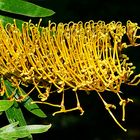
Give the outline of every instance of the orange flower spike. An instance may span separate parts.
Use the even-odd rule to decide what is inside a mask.
[[[128,47],[129,45],[122,41],[122,37],[127,33],[128,37],[130,40],[131,44],[134,44],[137,38],[136,33],[137,27],[135,28],[129,27],[129,21],[127,26],[128,30],[126,32],[126,26],[123,26],[121,22],[113,22],[106,24],[102,21],[96,22],[92,21],[86,22],[84,25],[81,21],[77,23],[71,22],[67,24],[60,23],[57,25],[54,23],[49,22],[48,27],[40,27],[40,21],[38,25],[35,25],[30,22],[22,24],[22,32],[16,27],[16,23],[7,25],[5,30],[1,24],[0,29],[4,34],[0,34],[0,75],[5,77],[9,80],[14,83],[10,75],[14,75],[15,80],[17,77],[17,83],[20,81],[24,84],[33,84],[38,92],[38,97],[42,99],[36,103],[42,103],[61,108],[60,111],[53,113],[68,112],[74,110],[79,110],[83,113],[76,91],[79,90],[95,90],[98,94],[103,102],[105,107],[113,118],[116,123],[124,130],[125,130],[119,123],[111,112],[110,107],[114,107],[114,105],[107,104],[103,99],[99,93],[108,90],[119,94],[121,83],[128,83],[130,75],[132,75],[134,68],[128,60],[127,56],[122,54],[122,49]],[[70,109],[65,109],[64,100],[64,91],[66,87],[74,89],[75,93],[77,102],[77,107]],[[62,100],[60,105],[56,105],[51,103],[48,103],[47,100],[51,93],[53,92],[50,87],[48,91],[47,89],[53,84],[56,88],[58,93],[62,93]],[[120,99],[120,104],[123,109],[123,121],[125,117],[125,106],[127,102],[120,98],[120,94],[118,96]],[[129,83],[133,83],[139,77],[137,76]],[[41,93],[41,88],[45,88],[46,92]],[[134,33],[131,37],[130,33]],[[17,84],[17,89],[20,86]],[[131,29],[135,31],[131,32]]]

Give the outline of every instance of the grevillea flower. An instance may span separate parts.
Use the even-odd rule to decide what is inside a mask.
[[[86,22],[84,25],[81,21],[77,23],[71,22],[67,24],[60,23],[57,25],[54,23],[49,22],[47,27],[40,27],[41,24],[35,25],[30,22],[29,23],[25,22],[22,26],[22,31],[19,30],[15,23],[13,24],[8,23],[5,28],[0,22],[0,75],[1,79],[8,79],[15,87],[19,89],[20,84],[25,85],[33,84],[34,88],[26,95],[21,94],[22,99],[16,99],[13,93],[12,97],[6,94],[7,98],[14,99],[18,101],[21,101],[33,91],[35,87],[38,92],[38,97],[42,100],[35,103],[42,103],[61,108],[60,111],[55,112],[54,115],[57,113],[72,111],[78,109],[83,115],[83,110],[78,99],[77,90],[81,90],[90,91],[95,90],[103,102],[105,107],[118,125],[125,131],[126,131],[117,120],[109,108],[116,108],[114,104],[109,104],[102,98],[101,93],[106,90],[114,92],[119,97],[123,112],[122,119],[124,122],[125,118],[125,106],[131,99],[124,100],[121,97],[120,87],[122,83],[131,84],[130,77],[132,75],[135,68],[126,55],[122,53],[122,49],[129,47],[131,45],[137,46],[136,39],[140,37],[135,35],[138,28],[137,24],[128,21],[126,26],[123,26],[121,22],[113,22],[106,24],[102,21],[96,22],[92,21]],[[75,92],[77,103],[77,107],[70,109],[65,109],[64,100],[64,91],[70,87]],[[48,97],[53,93],[52,85],[56,87],[58,93],[62,93],[62,100],[60,105],[53,104],[47,102]],[[127,35],[130,41],[130,45],[122,41],[123,35]],[[1,82],[1,87],[5,91],[6,89],[3,82]],[[41,88],[45,89],[45,92],[42,92]],[[0,95],[3,96],[4,92]],[[134,82],[136,77],[132,81]]]

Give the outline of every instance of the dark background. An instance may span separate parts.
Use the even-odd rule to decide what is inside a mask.
[[[121,0],[103,0],[105,1],[97,0],[27,0],[29,1],[40,5],[41,6],[54,10],[57,13],[51,18],[56,22],[67,22],[71,21],[71,20],[76,22],[80,20],[82,21],[95,20],[93,21],[103,20],[107,22],[112,21],[112,20],[125,22],[129,19],[133,21],[138,21],[140,16],[140,12],[139,3],[136,1],[129,0],[125,1]]]
[[[140,85],[136,86],[130,86],[122,84],[121,90],[124,94],[123,95],[124,98],[133,98],[134,102],[127,105],[126,110],[126,122],[121,122],[121,108],[119,105],[119,101],[117,97],[114,93],[110,92],[106,92],[102,93],[104,97],[108,102],[116,104],[117,108],[114,112],[118,119],[124,127],[128,129],[128,132],[124,132],[118,127],[109,114],[105,109],[103,104],[98,96],[96,92],[92,91],[90,95],[88,95],[84,92],[78,92],[79,97],[80,99],[81,105],[85,111],[84,115],[80,116],[79,112],[77,111],[64,114],[59,114],[53,117],[51,114],[53,111],[57,111],[52,107],[39,105],[45,112],[49,117],[45,119],[41,119],[34,116],[25,110],[24,112],[26,119],[29,124],[45,124],[52,123],[51,129],[46,133],[33,135],[35,140],[51,140],[55,139],[60,140],[77,140],[81,139],[90,140],[140,140]],[[114,0],[103,0],[105,1],[97,0],[27,0],[44,7],[54,10],[56,13],[51,17],[43,19],[43,26],[47,25],[47,21],[50,19],[56,23],[73,21],[76,22],[81,21],[85,22],[89,20],[95,20],[93,21],[103,20],[107,23],[113,20],[120,21],[124,24],[129,20],[139,23],[140,21],[140,5],[138,2],[131,0],[132,1]],[[140,73],[140,47],[131,47],[123,51],[130,57],[130,60],[137,66],[136,73]],[[75,104],[74,94],[71,90],[66,93],[66,103],[70,106],[74,106]],[[58,100],[58,98],[54,96],[52,100]],[[37,23],[38,19],[36,18],[32,20]],[[22,17],[26,20],[29,18]]]

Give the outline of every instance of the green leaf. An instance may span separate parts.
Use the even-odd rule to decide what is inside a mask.
[[[48,131],[48,128],[49,130],[52,125],[51,124],[49,125],[29,125],[21,127],[24,129],[27,129],[31,134],[42,133]]]
[[[45,113],[41,110],[37,104],[32,104],[30,103],[34,100],[30,99],[32,98],[28,96],[28,97],[25,98],[23,102],[21,102],[26,109],[35,115],[42,118],[46,118],[47,117]],[[15,89],[16,88],[12,87],[12,85],[8,80],[4,80],[4,82],[6,86],[8,91],[9,91],[9,88],[13,91],[9,93],[12,93]],[[25,91],[21,88],[19,89],[21,90],[23,95],[26,95]],[[19,90],[16,90],[16,93],[15,93],[17,96],[17,98],[19,94],[20,96]]]
[[[34,4],[21,0],[0,0],[0,10],[12,13],[23,15],[31,17],[43,17],[50,16],[54,14],[54,11],[50,10],[51,9],[44,8]]]
[[[7,110],[5,112],[9,122],[12,123],[19,121],[17,122],[19,122],[19,126],[26,126],[26,121],[23,115],[22,111],[19,106],[17,102],[14,102],[14,105]],[[26,135],[26,137],[27,135],[29,139],[32,139],[32,137],[28,132],[27,130]]]
[[[1,131],[0,134],[0,138],[8,139],[13,138],[22,138],[26,137],[31,134],[42,133],[48,131],[48,130],[51,126],[51,124],[49,125],[30,125],[18,127],[10,127],[12,126],[16,126],[16,124],[12,124],[5,127],[9,128],[8,127],[10,128],[8,129],[3,129],[2,133]]]
[[[47,117],[45,113],[41,110],[37,104],[32,104],[31,102],[33,101],[31,97],[29,97],[29,96],[25,98],[23,102],[24,107],[29,111],[35,115],[42,118],[46,118]],[[26,94],[22,88],[21,90],[24,95]]]
[[[15,122],[13,123],[12,123],[1,128],[0,129],[0,133],[3,131],[8,131],[8,130],[13,128],[19,124],[19,122]]]
[[[45,113],[41,110],[37,104],[33,104],[30,102],[34,101],[29,97],[28,98],[24,104],[24,107],[29,111],[35,115],[42,118],[46,118],[47,117]]]
[[[14,102],[9,100],[0,100],[0,111],[5,111],[12,106]]]
[[[22,112],[17,102],[14,102],[13,106],[9,108],[9,109],[5,111],[6,113],[6,115],[10,123],[12,123],[18,121],[19,121],[19,125],[21,126],[25,126],[26,124],[26,122]]]
[[[19,126],[26,126],[26,121],[23,115],[22,111],[19,106],[17,102],[15,101],[14,100],[14,104],[7,110],[5,112],[9,122],[11,123],[18,122],[19,122]],[[6,87],[6,89],[9,95],[10,95],[15,92],[15,88],[14,87],[13,88],[11,84],[8,80],[4,80],[4,83]],[[32,139],[32,137],[29,133],[28,135],[28,138],[31,139]]]

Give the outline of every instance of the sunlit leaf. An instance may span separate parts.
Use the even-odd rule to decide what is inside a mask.
[[[10,129],[11,129],[18,125],[19,122],[16,122],[12,123],[1,128],[0,127],[0,132],[7,131]]]
[[[22,138],[26,137],[31,134],[43,133],[44,132],[49,131],[47,130],[51,127],[51,123],[50,125],[30,125],[18,127],[13,127],[11,128],[12,125],[5,126],[7,127],[11,127],[8,129],[2,129],[4,130],[0,132],[0,138],[8,139],[9,137],[9,139],[12,138]],[[14,123],[13,126],[15,125],[16,126]]]
[[[49,125],[29,125],[21,127],[24,129],[27,129],[31,134],[42,133],[47,131],[49,131],[47,130],[51,128],[51,124]]]
[[[32,3],[27,2],[22,0],[0,0],[0,10],[12,13],[23,15],[31,17],[43,17],[50,16],[54,14],[54,11],[51,10],[46,8],[41,7]]]
[[[7,100],[0,100],[0,111],[5,111],[13,105],[13,101]]]

